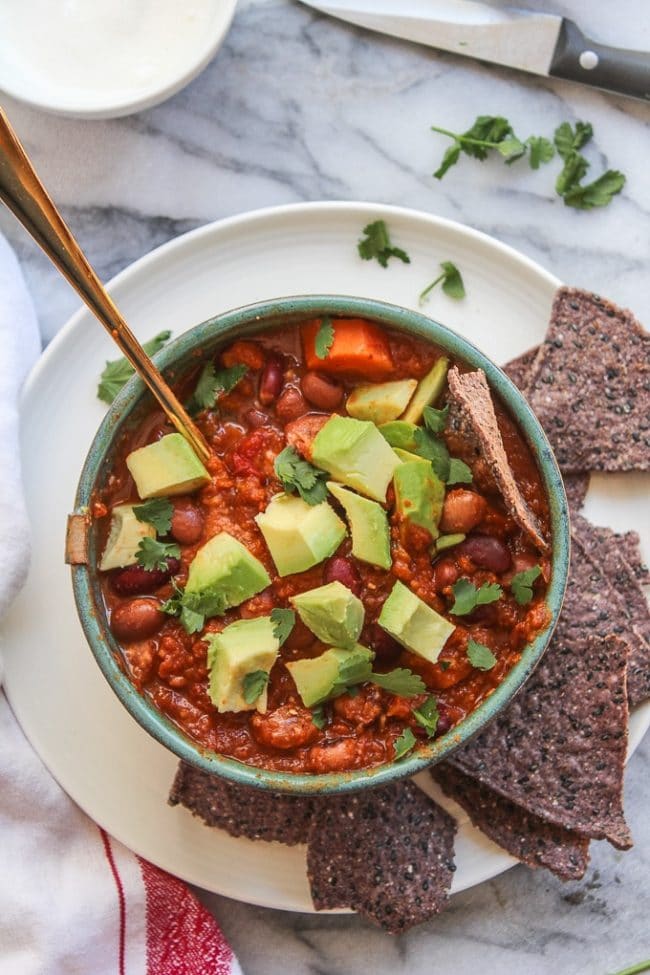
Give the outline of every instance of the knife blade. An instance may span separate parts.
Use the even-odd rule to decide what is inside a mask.
[[[502,6],[497,7],[475,0],[300,0],[305,4],[322,12],[359,26],[442,50],[538,75],[574,81],[642,100],[650,100],[650,53],[609,47],[586,37],[574,22],[561,16]]]

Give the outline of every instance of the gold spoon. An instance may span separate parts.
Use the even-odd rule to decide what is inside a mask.
[[[128,360],[153,394],[176,429],[186,438],[203,461],[210,457],[211,451],[202,434],[135,337],[86,258],[77,242],[46,191],[5,114],[0,107],[0,198],[10,209],[107,330]]]

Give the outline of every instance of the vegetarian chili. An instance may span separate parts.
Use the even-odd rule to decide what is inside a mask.
[[[530,641],[550,622],[545,597],[551,560],[520,523],[473,434],[459,419],[447,385],[454,367],[462,379],[470,370],[430,343],[359,319],[322,319],[232,342],[181,385],[180,390],[214,453],[205,469],[159,411],[152,411],[125,437],[109,477],[92,508],[102,534],[101,583],[110,627],[120,647],[125,669],[134,685],[197,744],[256,767],[306,773],[360,769],[388,762],[460,723],[498,686]],[[539,471],[515,421],[494,401],[498,429],[516,486],[544,538],[550,537],[548,506]]]

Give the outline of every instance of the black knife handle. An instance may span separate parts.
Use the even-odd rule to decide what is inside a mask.
[[[647,101],[650,100],[650,52],[644,52],[608,47],[585,37],[576,24],[568,19],[563,19],[549,73],[553,77],[567,79]]]

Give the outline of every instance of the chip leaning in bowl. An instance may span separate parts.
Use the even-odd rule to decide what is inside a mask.
[[[161,413],[152,413],[131,432],[92,511],[105,525],[99,569],[110,624],[133,684],[198,745],[259,768],[314,774],[369,768],[398,759],[459,723],[492,692],[551,618],[544,599],[550,575],[549,511],[540,473],[515,422],[491,395],[483,372],[455,362],[431,343],[360,319],[322,318],[230,343],[190,379],[182,392],[214,454],[205,467]]]

